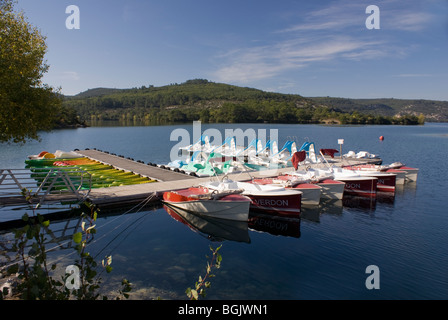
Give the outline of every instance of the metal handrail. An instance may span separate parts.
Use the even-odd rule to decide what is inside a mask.
[[[62,194],[74,195],[80,201],[84,200],[90,193],[92,184],[92,177],[90,173],[84,170],[75,168],[35,168],[31,169],[0,169],[0,197],[15,197],[22,196],[25,190],[29,196],[39,199],[39,204],[43,203],[49,195]],[[37,187],[36,191],[32,190]]]

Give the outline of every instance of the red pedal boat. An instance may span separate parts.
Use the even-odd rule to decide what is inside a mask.
[[[165,204],[198,214],[223,219],[239,221],[248,221],[249,210],[251,201],[248,197],[241,195],[242,190],[237,191],[219,192],[203,187],[192,187],[185,189],[165,192],[163,195],[163,200]]]

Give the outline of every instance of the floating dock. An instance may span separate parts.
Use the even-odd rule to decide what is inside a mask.
[[[101,163],[112,166],[116,169],[135,173],[145,177],[159,181],[176,181],[194,179],[195,177],[177,172],[135,161],[134,160],[122,157],[97,150],[77,150],[76,152],[81,155],[88,158]]]
[[[149,202],[158,201],[164,192],[192,187],[215,180],[216,182],[217,177],[204,177],[200,178],[183,173],[173,171],[169,169],[164,169],[135,161],[131,159],[121,157],[97,150],[77,150],[76,152],[93,160],[112,166],[117,169],[132,172],[158,181],[157,182],[141,184],[92,189],[87,200],[93,203],[100,207],[104,206],[125,205],[142,202],[146,200]],[[250,180],[252,178],[269,177],[277,175],[282,172],[278,170],[288,171],[292,168],[277,169],[261,171],[257,172],[251,171],[247,173],[243,172],[228,175],[229,178],[236,181]]]
[[[92,188],[84,200],[90,201],[99,207],[118,207],[131,205],[141,203],[146,201],[148,204],[159,201],[164,192],[188,188],[212,181],[216,181],[217,177],[205,177],[201,178],[184,173],[174,171],[167,168],[164,169],[153,164],[146,164],[142,162],[94,149],[88,149],[84,150],[75,150],[75,152],[86,158],[111,166],[119,170],[126,171],[152,179],[157,182],[95,188]],[[226,175],[231,179],[235,181],[245,181],[254,178],[265,178],[278,176],[293,169],[289,167],[287,168],[282,168],[259,171],[252,171],[242,172]],[[348,165],[370,163],[378,163],[382,159],[345,159],[343,164]],[[0,198],[0,205],[5,206],[12,205],[25,200],[24,197],[12,198]],[[48,195],[48,199],[63,202],[67,200],[73,201],[73,195]],[[328,160],[335,164],[342,164],[341,160],[336,157]],[[326,167],[326,164],[320,164],[316,166]]]
[[[92,189],[89,195],[88,200],[100,207],[105,206],[123,205],[128,204],[145,201],[158,201],[164,192],[192,187],[212,181],[216,181],[217,177],[204,177],[200,178],[186,174],[172,171],[172,170],[149,165],[135,161],[131,159],[123,158],[97,150],[77,150],[76,152],[91,159],[107,164],[119,169],[133,172],[159,181],[152,183]],[[254,178],[264,178],[277,176],[292,170],[292,167],[257,171],[240,172],[227,175],[229,179],[236,181],[245,181]],[[380,161],[379,159],[350,159],[348,165],[367,163],[374,163]],[[340,163],[340,159],[334,158],[332,163]],[[326,164],[320,164],[323,168]]]

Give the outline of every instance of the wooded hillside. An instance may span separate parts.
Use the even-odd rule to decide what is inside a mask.
[[[328,105],[345,112],[357,111],[363,113],[369,113],[375,115],[391,116],[410,115],[418,115],[423,114],[428,122],[448,122],[448,101],[426,100],[420,99],[416,100],[387,98],[379,99],[352,99],[325,97],[310,98],[317,103]]]
[[[411,113],[406,113],[406,108],[388,104],[360,102],[356,100],[327,98],[306,98],[299,95],[267,92],[256,89],[211,82],[203,79],[194,79],[183,83],[157,87],[152,86],[128,89],[118,89],[102,88],[90,89],[75,96],[65,97],[64,105],[74,108],[82,120],[106,120],[137,121],[146,124],[158,124],[182,122],[189,122],[196,120],[213,123],[252,123],[257,122],[280,123],[329,123],[352,124],[420,124],[424,122],[424,116],[413,109]],[[393,116],[400,113],[400,117]]]

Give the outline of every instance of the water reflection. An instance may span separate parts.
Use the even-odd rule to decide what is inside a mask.
[[[343,204],[342,200],[338,199],[321,199],[319,205],[302,205],[301,218],[312,222],[320,222],[320,218],[322,214],[342,215],[343,209]]]
[[[52,219],[57,221],[57,223],[52,222],[49,229],[45,231],[42,243],[46,250],[48,265],[52,264],[71,254],[75,253],[73,240],[73,235],[81,230],[81,225],[82,219],[80,215],[70,211],[65,211],[43,215],[44,219]],[[22,262],[18,249],[15,248],[17,239],[15,235],[14,231],[22,228],[27,224],[22,220],[13,220],[5,222],[0,222],[0,272],[15,264],[21,264]],[[33,238],[28,240],[24,245],[25,255],[32,251],[36,243]],[[35,223],[36,217],[30,214],[29,219],[29,223]],[[7,279],[15,281],[15,276]],[[65,213],[65,218],[59,218],[64,215]]]
[[[417,182],[413,181],[409,181],[404,185],[397,185],[396,188],[396,192],[395,192],[397,197],[402,197],[405,195],[414,197],[416,196],[417,188]]]
[[[283,236],[300,238],[300,218],[288,218],[270,214],[265,214],[252,211],[249,212],[249,218],[246,222],[227,220],[201,216],[176,208],[164,205],[163,207],[168,214],[175,220],[182,223],[187,226],[193,231],[198,233],[204,236],[211,241],[222,241],[226,240],[240,242],[250,243],[249,229],[260,232],[266,233],[277,236]]]
[[[342,198],[343,206],[345,207],[350,208],[363,209],[361,210],[374,211],[376,208],[376,204],[377,200],[376,197],[365,197],[350,195],[344,195],[343,200]]]
[[[301,236],[300,229],[300,218],[294,218],[278,216],[274,215],[266,214],[250,211],[249,216],[249,227],[253,230],[260,232],[268,233],[272,235],[279,236],[293,237],[298,238]]]
[[[348,208],[352,208],[359,209],[365,211],[375,211],[377,208],[377,204],[379,204],[393,207],[395,202],[396,193],[384,192],[377,192],[376,197],[366,197],[350,195],[344,195],[342,202],[344,207]]]
[[[149,126],[172,125],[179,125],[179,123],[171,122],[165,122],[161,123],[160,121],[147,119],[148,120],[128,119],[124,119],[110,120],[92,119],[87,121],[86,122],[87,126],[92,127],[128,127],[145,126]],[[190,122],[186,124],[191,124]]]
[[[236,221],[216,218],[200,216],[177,208],[175,209],[166,205],[162,206],[165,210],[173,219],[186,225],[193,231],[205,236],[212,241],[222,241],[226,240],[240,242],[250,243],[250,239],[248,231],[248,221]]]
[[[395,191],[394,193],[388,192],[377,192],[377,202],[379,203],[393,205],[395,201]]]

